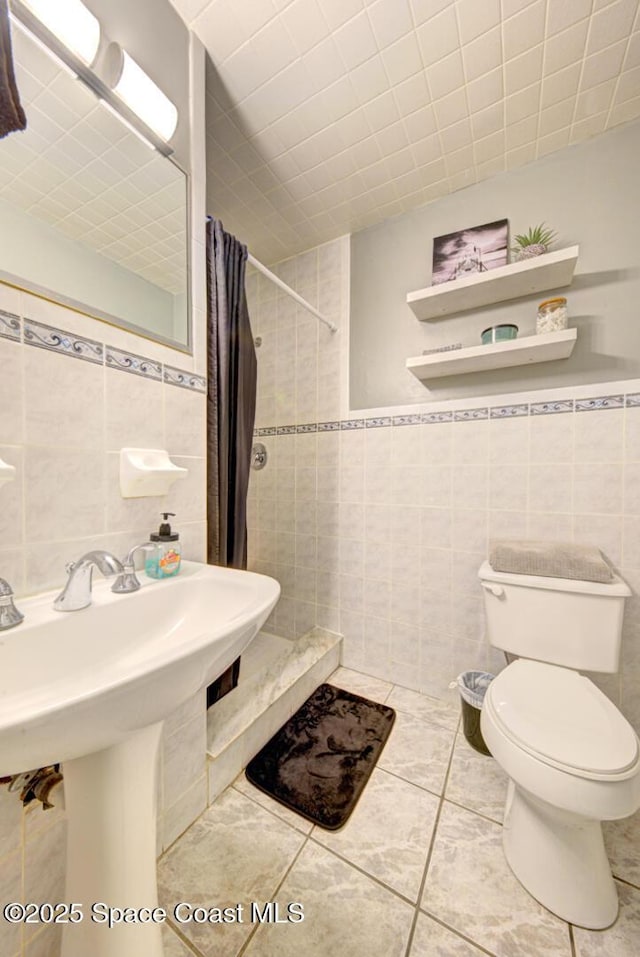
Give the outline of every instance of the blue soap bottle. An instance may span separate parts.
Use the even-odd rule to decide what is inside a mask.
[[[179,540],[179,534],[172,532],[171,526],[168,521],[169,517],[175,517],[175,513],[162,513],[164,521],[160,525],[158,532],[150,534],[150,541],[156,543],[157,547],[146,552],[145,563],[145,573],[150,577],[158,579],[173,577],[179,573],[181,562],[181,548]]]

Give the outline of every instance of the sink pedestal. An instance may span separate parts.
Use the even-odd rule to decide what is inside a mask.
[[[84,916],[82,922],[64,925],[61,957],[163,957],[162,923],[120,923],[112,928],[92,918],[92,906],[99,902],[113,908],[153,908],[157,906],[156,854],[157,774],[159,747],[163,723],[159,722],[132,734],[123,742],[102,751],[64,763],[65,801],[68,818],[66,903],[81,903]]]

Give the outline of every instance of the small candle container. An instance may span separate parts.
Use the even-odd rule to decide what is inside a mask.
[[[567,328],[568,323],[567,300],[563,297],[557,297],[539,303],[536,324],[536,333],[541,334],[559,331]]]

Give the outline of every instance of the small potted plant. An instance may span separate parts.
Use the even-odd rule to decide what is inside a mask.
[[[549,246],[556,237],[556,232],[547,227],[545,223],[542,223],[535,227],[531,227],[526,234],[515,236],[515,245],[512,250],[515,255],[515,261],[521,261],[541,255],[547,252]]]

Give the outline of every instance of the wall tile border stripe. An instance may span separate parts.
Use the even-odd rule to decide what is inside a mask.
[[[161,361],[119,349],[86,337],[24,317],[22,320],[15,314],[0,310],[0,337],[24,344],[122,371],[201,393],[207,393],[207,379],[203,376],[163,364]]]
[[[164,371],[163,380],[165,383],[203,393],[207,392],[207,382],[206,378],[187,371],[164,365]]]
[[[157,361],[150,360],[138,355],[107,346],[106,351],[105,360],[107,367],[141,376],[155,380],[161,381],[163,376],[162,363]]]
[[[104,346],[100,342],[25,318],[23,323],[25,344],[98,364],[103,364],[104,358]]]
[[[624,407],[624,395],[616,395],[614,396],[605,396],[597,398],[579,399],[575,399],[575,411],[590,411],[620,408]]]
[[[426,424],[436,424],[488,420],[503,420],[516,417],[596,411],[640,406],[640,392],[624,395],[611,395],[582,399],[527,404],[527,403],[466,410],[456,410],[406,415],[373,417],[365,419],[352,419],[313,423],[306,423],[298,426],[262,427],[253,431],[256,436],[272,435],[293,432],[310,432],[347,431],[365,428],[392,428]]]
[[[13,341],[20,341],[21,337],[21,326],[19,317],[15,314],[0,310],[0,337],[7,338]]]

